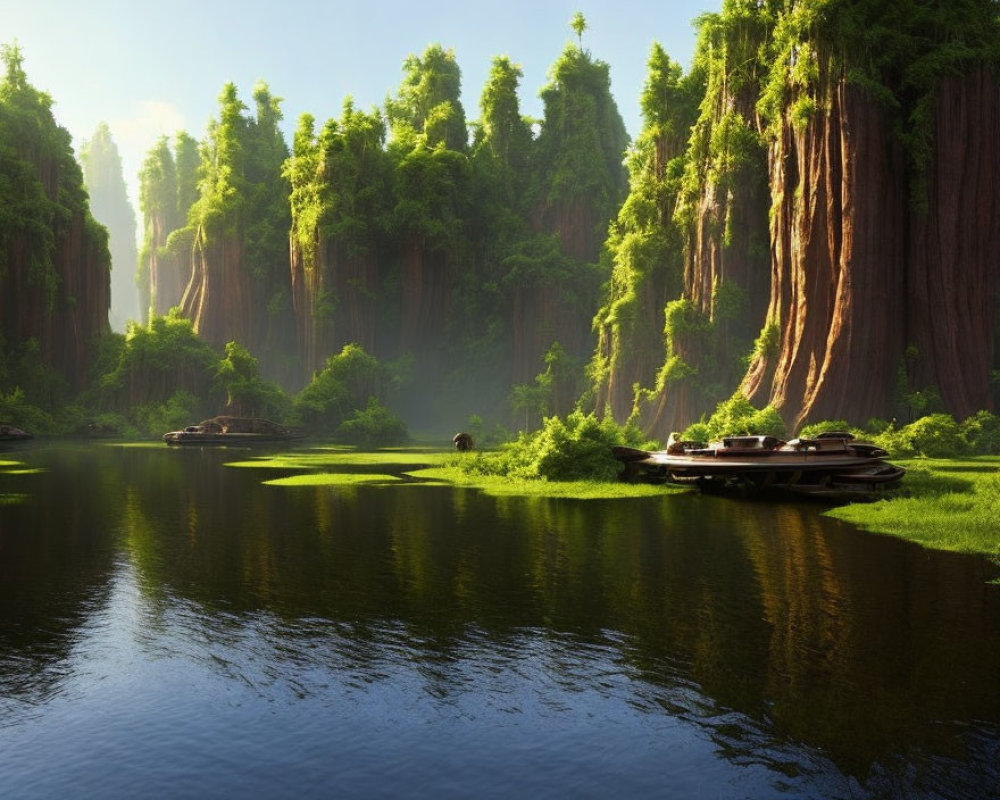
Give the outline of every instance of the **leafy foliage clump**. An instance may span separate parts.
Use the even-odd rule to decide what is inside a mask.
[[[705,441],[718,440],[725,436],[738,435],[770,435],[784,438],[786,434],[785,424],[777,410],[772,405],[759,410],[738,392],[729,399],[719,404],[711,417],[691,426],[682,433],[681,438],[686,440]]]
[[[803,426],[798,433],[799,438],[814,438],[823,433],[842,432],[850,433],[857,438],[865,438],[866,435],[864,431],[843,420],[828,420]]]
[[[329,357],[324,369],[314,375],[312,380],[294,400],[294,411],[304,426],[315,432],[334,433],[354,417],[354,422],[348,425],[346,432],[352,435],[367,431],[366,436],[374,435],[369,424],[380,418],[390,424],[390,432],[397,428],[395,416],[390,420],[378,411],[394,390],[399,381],[397,371],[390,366],[380,362],[357,344],[347,344],[339,354]],[[376,400],[376,406],[372,406],[372,399]],[[360,409],[362,416],[356,417]]]
[[[100,381],[101,404],[106,408],[125,411],[132,407],[165,401],[181,390],[208,402],[209,406],[216,405],[212,391],[213,373],[218,357],[215,351],[195,333],[191,322],[180,314],[179,310],[173,308],[167,315],[153,317],[146,326],[131,321],[124,338],[124,345],[119,352],[117,363]]]
[[[923,417],[897,430],[892,424],[882,433],[873,437],[873,441],[897,457],[906,457],[921,456],[929,458],[942,458],[969,455],[971,448],[959,424],[950,414],[932,414]]]
[[[216,385],[226,393],[226,412],[240,416],[260,416],[272,418],[282,418],[289,412],[290,401],[276,383],[262,380],[259,374],[258,360],[245,348],[237,342],[231,341],[226,346],[224,358],[219,361],[215,369]]]
[[[406,425],[399,417],[385,407],[376,397],[371,396],[363,409],[358,409],[338,426],[335,436],[338,440],[365,448],[375,448],[403,444],[409,439]]]
[[[563,418],[556,416],[546,418],[541,429],[533,435],[521,434],[516,441],[503,445],[499,450],[488,453],[477,453],[471,458],[462,459],[462,468],[470,473],[556,481],[591,480],[596,481],[614,481],[621,470],[621,464],[612,454],[612,447],[623,445],[638,447],[644,444],[639,430],[631,426],[620,427],[609,416],[599,420],[596,415],[575,410]]]
[[[960,428],[962,436],[973,453],[980,455],[1000,455],[1000,418],[984,409],[969,417],[961,423]]]

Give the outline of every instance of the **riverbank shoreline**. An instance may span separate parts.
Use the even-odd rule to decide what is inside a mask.
[[[933,549],[982,554],[1000,562],[1000,529],[997,521],[1000,517],[1000,456],[979,456],[959,459],[933,459],[927,458],[891,459],[909,471],[900,488],[887,497],[874,502],[839,506],[824,512],[829,516],[849,522],[867,531],[899,537]]]

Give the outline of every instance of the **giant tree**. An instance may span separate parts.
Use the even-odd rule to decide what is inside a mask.
[[[30,348],[38,354],[34,360],[64,377],[70,386],[82,388],[87,376],[87,347],[93,340],[109,332],[110,262],[107,232],[91,215],[81,169],[73,154],[69,132],[57,124],[52,112],[52,99],[29,84],[20,50],[15,44],[2,47],[3,75],[0,79],[0,287],[0,341],[6,349]],[[56,401],[55,396],[28,399],[40,405]]]
[[[84,179],[90,198],[91,214],[108,229],[111,260],[111,304],[110,319],[113,330],[124,331],[126,320],[140,318],[139,294],[136,283],[137,253],[136,244],[136,216],[128,197],[119,151],[107,124],[102,122],[97,128],[92,138],[84,142],[81,151]]]
[[[900,373],[904,392],[935,387],[945,409],[960,418],[991,405],[990,372],[997,363],[993,350],[1000,241],[1000,201],[994,187],[1000,171],[1000,93],[997,88],[998,32],[995,4],[987,0],[968,0],[953,4],[853,2],[842,0],[804,0],[781,10],[769,54],[770,80],[759,105],[767,125],[771,197],[771,286],[767,325],[778,332],[773,348],[759,350],[741,389],[749,399],[778,406],[792,429],[808,420],[832,418],[863,422],[871,416],[906,413],[894,392]]]
[[[667,303],[682,296],[684,275],[681,231],[674,219],[689,134],[697,115],[697,104],[704,87],[699,72],[684,77],[680,66],[671,60],[659,44],[654,44],[648,62],[648,75],[641,99],[644,127],[627,158],[631,190],[610,230],[607,245],[613,265],[604,303],[593,322],[599,336],[597,353],[590,366],[597,412],[609,409],[619,422],[631,417],[637,402],[636,389],[643,388],[641,395],[652,408],[646,411],[645,425],[652,426],[652,418],[662,413],[663,391],[651,391],[658,380],[676,377],[682,372],[671,342],[663,343]]]
[[[287,152],[276,123],[280,120],[279,103],[262,83],[255,87],[256,116],[250,117],[233,84],[228,83],[219,96],[219,117],[211,121],[201,152],[199,196],[189,215],[188,226],[192,239],[191,274],[180,304],[185,315],[191,319],[197,332],[219,349],[232,340],[261,355],[261,373],[290,382],[298,370],[286,348],[293,339],[290,294],[287,287],[287,238],[290,222],[288,207],[289,188],[281,173]]]
[[[304,379],[323,366],[326,359],[349,343],[357,343],[371,353],[382,353],[395,346],[392,298],[388,298],[380,266],[387,256],[387,218],[391,202],[391,166],[384,148],[386,132],[384,119],[376,108],[367,113],[356,108],[351,98],[345,99],[341,119],[328,121],[317,136],[313,117],[305,113],[300,119],[291,157],[285,164],[285,174],[291,186],[292,234],[292,290],[299,347],[303,355]]]
[[[593,349],[590,322],[599,304],[599,290],[610,268],[600,260],[609,221],[614,217],[628,187],[622,160],[629,140],[610,90],[609,66],[575,44],[569,44],[551,68],[549,84],[541,91],[545,112],[535,147],[534,184],[531,191],[533,239],[525,240],[511,259],[511,269],[520,274],[514,288],[512,320],[515,382],[523,383],[536,373],[544,355],[557,340],[569,356],[576,359],[588,358]]]
[[[144,159],[139,175],[139,197],[143,223],[143,236],[136,279],[140,295],[142,321],[147,322],[151,315],[162,315],[179,304],[190,274],[192,233],[187,226],[188,213],[197,198],[197,182],[198,156],[196,140],[181,130],[176,136],[172,150],[167,136],[162,136]]]
[[[449,345],[449,328],[455,313],[460,272],[468,262],[469,244],[468,224],[471,206],[468,137],[460,95],[460,72],[453,53],[434,44],[426,49],[422,57],[411,56],[404,65],[404,78],[397,96],[387,101],[386,110],[390,134],[388,150],[393,166],[393,182],[391,220],[398,265],[393,277],[399,288],[398,353],[414,353],[420,373],[426,377],[428,389],[422,396],[414,396],[414,402],[424,404],[426,411],[441,398],[428,388],[439,380],[447,365],[444,355]]]

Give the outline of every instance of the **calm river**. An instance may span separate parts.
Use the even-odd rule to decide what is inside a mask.
[[[0,453],[0,488],[0,797],[11,798],[88,797],[359,797],[1000,798],[1000,587],[988,584],[1000,571],[987,559],[931,552],[824,518],[816,506],[755,503],[689,494],[616,501],[503,498],[437,485],[263,486],[276,472],[223,466],[246,451],[42,444]]]

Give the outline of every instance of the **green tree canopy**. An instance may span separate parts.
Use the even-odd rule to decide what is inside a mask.
[[[549,82],[541,92],[545,112],[542,130],[537,142],[542,185],[547,187],[545,204],[550,206],[567,199],[584,199],[600,208],[605,219],[612,216],[626,189],[626,178],[622,161],[628,142],[628,135],[611,93],[609,66],[605,62],[593,59],[579,48],[571,45],[566,47],[551,69]]]
[[[136,241],[136,217],[127,193],[120,155],[107,123],[101,122],[90,140],[84,142],[81,152],[85,183],[90,196],[90,208],[95,218],[109,230],[112,265],[111,282],[111,322],[114,329],[124,331],[126,319],[140,319],[140,304],[136,281],[137,256]]]
[[[315,374],[311,382],[295,398],[295,411],[309,430],[333,432],[356,412],[369,408],[370,398],[374,398],[380,405],[385,403],[396,387],[398,378],[391,367],[379,361],[356,344],[347,344],[338,355],[329,357],[323,370]]]
[[[588,25],[582,12],[576,11],[571,20],[571,26],[578,39],[578,45],[582,50],[582,36]]]
[[[461,75],[453,50],[444,50],[440,45],[430,45],[421,57],[410,55],[403,65],[404,78],[396,98],[387,100],[386,109],[394,140],[406,142],[416,135],[423,136],[428,147],[442,147],[463,152],[468,148],[468,136],[464,110],[460,100]]]

